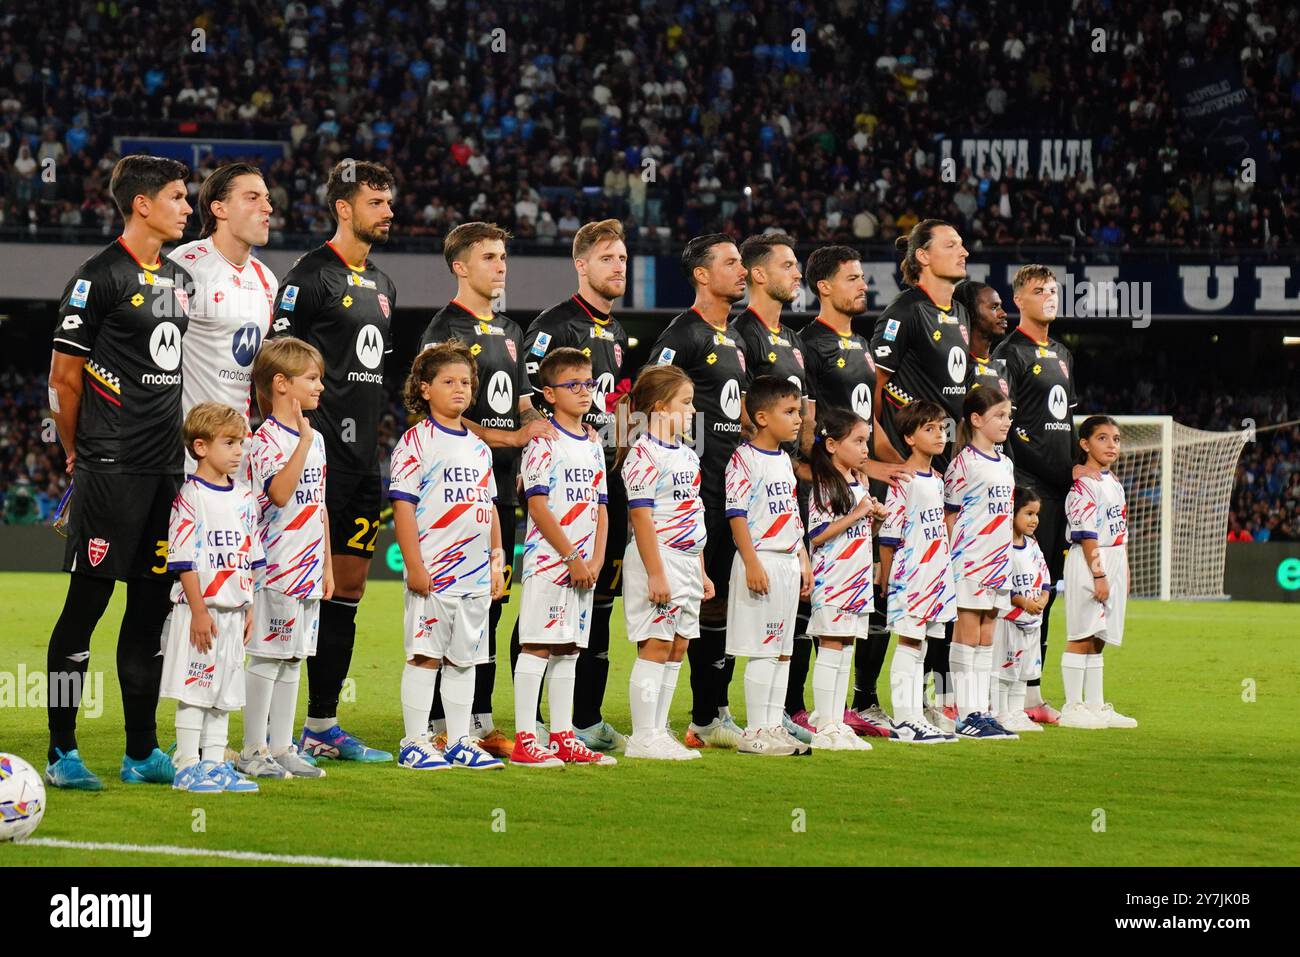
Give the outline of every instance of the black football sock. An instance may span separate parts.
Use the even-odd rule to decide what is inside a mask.
[[[690,666],[690,683],[692,695],[691,721],[698,726],[707,725],[717,718],[719,705],[718,692],[719,676],[725,665],[725,627],[700,624],[700,636],[688,642],[687,656]]]
[[[791,716],[805,710],[804,689],[809,669],[813,642],[811,638],[796,637],[790,661],[789,680],[785,704],[786,713]]]
[[[112,596],[115,581],[78,574],[71,574],[63,608],[52,631],[47,652],[47,705],[50,742],[47,758],[51,764],[57,759],[56,748],[65,754],[77,748],[76,724],[89,658],[91,637]]]
[[[613,599],[593,604],[588,646],[580,652],[576,667],[573,720],[575,728],[587,728],[602,722],[602,708],[609,670],[610,623],[613,604]]]
[[[171,582],[163,580],[138,580],[128,583],[126,606],[120,629],[117,648],[117,668],[122,693],[127,756],[135,760],[147,759],[158,746],[156,731],[156,717],[164,658],[160,654],[163,625],[172,609],[170,598]]]
[[[336,717],[339,699],[343,683],[348,674],[355,640],[358,599],[336,598],[321,602],[319,624],[317,653],[308,659],[308,717],[318,719]]]

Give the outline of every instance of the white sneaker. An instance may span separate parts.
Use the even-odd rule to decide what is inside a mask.
[[[659,731],[660,736],[666,740],[668,746],[677,756],[678,760],[693,760],[702,757],[701,752],[695,749],[687,748],[676,736],[669,727]]]
[[[839,737],[838,726],[829,723],[823,727],[813,724],[818,728],[813,735],[811,745],[814,751],[819,750],[843,750],[838,739]]]
[[[1095,713],[1080,702],[1078,703],[1068,703],[1062,707],[1058,727],[1095,730],[1108,727],[1107,721],[1099,713]]]
[[[923,710],[923,717],[926,723],[946,734],[954,734],[956,730],[956,722],[952,719],[945,715],[942,708],[932,703],[926,703]]]
[[[1043,730],[1041,726],[1028,717],[1024,710],[1015,712],[1006,712],[996,716],[997,722],[1008,730],[1016,733],[1025,732],[1039,732]]]
[[[872,750],[873,745],[856,734],[851,727],[844,723],[836,725],[838,732],[838,737],[841,744],[841,750],[862,751]]]
[[[1103,727],[1112,728],[1136,728],[1139,724],[1134,718],[1121,714],[1115,710],[1112,704],[1108,702],[1098,708],[1089,710],[1103,722]]]
[[[693,734],[709,747],[730,748],[738,748],[742,735],[726,725],[722,718],[717,718],[705,725],[701,726],[691,723],[688,727],[688,732]]]
[[[235,764],[236,769],[250,778],[271,779],[287,779],[293,776],[291,772],[281,766],[270,754],[267,745],[263,745],[249,756],[245,756],[247,752],[241,753]]]
[[[294,777],[313,778],[322,778],[326,776],[325,770],[308,762],[299,752],[296,745],[290,744],[287,750],[278,755],[273,756],[278,764]]]
[[[653,760],[683,760],[669,743],[665,735],[652,731],[647,733],[635,732],[628,737],[624,752],[624,756],[628,758],[637,758]]]
[[[794,753],[801,756],[812,755],[812,744],[801,741],[792,734],[781,724],[767,730],[769,734],[782,743],[794,748]]]

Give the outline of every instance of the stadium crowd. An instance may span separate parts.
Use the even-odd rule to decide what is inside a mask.
[[[441,236],[459,221],[494,219],[527,243],[563,245],[582,222],[617,215],[638,248],[657,249],[712,230],[742,236],[776,226],[804,242],[886,242],[929,215],[959,223],[970,246],[1028,244],[1099,250],[1269,248],[1300,244],[1295,10],[1242,0],[1076,0],[1066,5],[988,5],[950,0],[706,0],[684,7],[650,0],[460,4],[450,0],[265,4],[238,0],[139,9],[110,0],[54,0],[0,11],[0,233],[46,239],[112,233],[114,214],[106,188],[117,135],[145,135],[281,141],[286,154],[265,169],[275,208],[272,243],[291,235],[320,238],[332,228],[322,203],[326,170],[342,156],[378,160],[397,174],[400,238]],[[1185,54],[1200,62],[1239,61],[1260,132],[1259,159],[1278,179],[1250,183],[1233,169],[1210,167],[1193,127],[1177,118],[1169,78]],[[936,136],[987,136],[1017,129],[1093,140],[1094,170],[1064,181],[995,179],[990,169],[961,169],[955,186],[938,177]],[[1107,31],[1107,53],[1092,50],[1097,27]],[[193,190],[216,162],[195,169]]]

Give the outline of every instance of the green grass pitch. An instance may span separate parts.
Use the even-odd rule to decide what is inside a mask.
[[[37,838],[463,865],[1300,865],[1300,830],[1292,803],[1300,787],[1295,608],[1255,603],[1130,603],[1125,647],[1107,652],[1106,696],[1142,723],[1136,731],[1074,731],[1054,728],[1011,742],[922,747],[880,741],[870,753],[819,753],[808,759],[777,761],[714,751],[688,764],[623,760],[614,768],[419,774],[388,765],[360,766],[326,762],[326,780],[266,782],[260,795],[198,797],[159,786],[125,786],[116,777],[123,743],[113,652],[125,591],[120,587],[93,643],[90,668],[105,671],[102,715],[80,721],[81,754],[107,785],[99,795],[52,791]],[[375,745],[394,751],[400,734],[401,585],[376,581],[362,602],[353,667],[357,700],[340,708],[346,727]],[[67,577],[52,574],[0,575],[7,613],[0,631],[0,676],[12,683],[19,667],[44,672],[47,638],[62,602]],[[0,844],[0,865],[231,864],[215,858]],[[0,746],[42,767],[47,740],[42,708],[0,707]],[[621,606],[616,606],[606,716],[623,730],[628,726],[627,676],[635,650],[623,638]],[[498,723],[512,727],[512,685],[505,663],[499,665],[495,701]],[[1059,643],[1044,670],[1048,698],[1060,704]],[[690,692],[683,674],[671,717],[678,730],[687,724]],[[159,707],[160,740],[172,742],[172,703]],[[733,708],[744,713],[740,673],[732,688]],[[518,591],[500,626],[509,636]],[[232,742],[242,734],[238,715],[231,722]]]

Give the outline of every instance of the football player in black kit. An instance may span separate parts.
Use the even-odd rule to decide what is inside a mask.
[[[496,666],[496,628],[509,597],[517,531],[515,478],[521,448],[534,436],[554,431],[534,408],[523,363],[521,329],[514,321],[492,309],[505,293],[508,232],[493,223],[471,222],[453,228],[443,242],[443,256],[458,285],[455,297],[435,315],[420,338],[420,349],[456,338],[465,344],[476,360],[479,389],[472,406],[462,415],[466,424],[493,450],[493,471],[498,492],[496,503],[504,552],[508,561],[505,593],[492,603],[489,615],[489,661],[476,667],[471,730],[483,749],[498,758],[507,758],[513,750],[514,741],[495,726],[492,711]],[[429,723],[436,749],[446,750],[446,733],[439,669]]]
[[[968,352],[968,388],[986,384],[996,385],[1005,395],[1008,389],[1004,361],[992,357],[992,349],[1007,333],[1008,321],[998,290],[987,284],[974,280],[965,280],[956,286],[953,294],[954,300],[963,306],[970,320],[970,346]]]
[[[1013,279],[1013,299],[1020,313],[1019,325],[994,349],[994,358],[1004,362],[1013,416],[1012,429],[1006,441],[1006,451],[1014,462],[1016,486],[1033,489],[1041,499],[1039,527],[1036,536],[1054,583],[1062,579],[1066,544],[1066,523],[1064,501],[1075,479],[1084,474],[1098,474],[1074,463],[1078,444],[1073,415],[1077,403],[1072,355],[1064,345],[1049,336],[1049,329],[1058,312],[1059,291],[1053,272],[1047,266],[1035,264],[1020,268]],[[1034,680],[1027,689],[1026,714],[1039,723],[1057,724],[1059,712],[1041,698],[1041,680]],[[1042,615],[1040,643],[1044,664],[1046,660],[1049,613],[1055,598],[1055,588],[1048,591],[1048,604]]]
[[[868,340],[853,331],[851,319],[867,310],[867,284],[858,251],[846,246],[830,246],[817,249],[808,258],[805,274],[810,289],[818,296],[820,307],[817,316],[801,330],[809,389],[818,401],[809,403],[812,426],[806,435],[810,441],[819,409],[836,408],[851,410],[870,424],[877,371]],[[846,714],[845,721],[860,734],[888,737],[893,735],[892,727],[880,706],[875,689],[888,647],[884,600],[877,587],[869,639],[855,643],[855,673],[853,715]],[[796,724],[804,720],[802,695],[812,643],[797,642],[791,661],[790,693],[786,704]],[[866,471],[873,484],[873,495],[883,501],[887,485],[905,480],[910,473],[903,465],[869,460]]]
[[[956,229],[942,220],[928,219],[919,222],[907,235],[896,240],[896,247],[903,256],[901,267],[906,287],[877,319],[871,343],[877,367],[873,448],[876,457],[885,462],[903,462],[909,450],[893,424],[898,411],[920,398],[936,402],[946,411],[946,444],[943,453],[933,458],[933,468],[940,476],[947,468],[967,386],[968,351],[970,344],[969,319],[963,306],[953,298],[954,286],[965,277],[968,254]],[[926,671],[933,674],[937,705],[926,704],[925,720],[951,733],[955,726],[951,684],[948,678],[948,640],[928,642]],[[940,709],[952,706],[951,715]]]
[[[47,658],[49,745],[44,781],[60,789],[101,790],[101,780],[84,765],[77,747],[76,723],[94,629],[109,604],[117,580],[127,581],[127,598],[117,643],[116,661],[122,696],[126,743],[119,776],[125,783],[170,783],[176,773],[170,758],[158,748],[155,717],[163,664],[159,652],[162,627],[171,607],[166,556],[170,508],[183,479],[184,460],[180,438],[182,385],[181,362],[191,278],[181,266],[160,256],[163,243],[180,240],[191,210],[186,200],[189,169],[175,160],[150,156],[126,156],[115,165],[109,189],[125,221],[122,235],[81,265],[62,293],[54,335],[49,387],[50,406],[73,480],[64,567],[70,574],[64,606],[50,638]]]
[[[815,397],[810,391],[804,349],[798,333],[781,322],[782,308],[794,302],[799,293],[802,277],[792,238],[779,232],[750,236],[738,247],[747,272],[748,306],[733,322],[750,376],[771,375],[793,382],[803,395],[803,422],[800,441],[789,445],[786,450],[795,462],[801,515],[806,526],[810,475],[807,464],[799,461],[800,448],[811,443],[811,423]],[[802,695],[808,668],[810,645],[806,641],[796,640],[790,664],[790,677],[783,723],[785,729],[806,744],[811,744],[812,734],[810,728],[794,719],[803,708]],[[798,604],[795,633],[798,640],[804,637],[811,610],[806,599]]]
[[[325,388],[318,409],[307,414],[325,441],[328,473],[326,495],[335,590],[332,599],[321,602],[317,654],[308,659],[308,713],[299,748],[308,756],[370,762],[392,760],[391,753],[369,748],[339,726],[336,713],[341,690],[349,670],[355,638],[357,606],[363,594],[380,524],[381,486],[378,457],[378,424],[386,399],[384,377],[385,356],[392,351],[391,317],[396,305],[396,289],[391,279],[368,259],[372,245],[386,243],[391,228],[393,177],[381,164],[348,160],[336,164],[327,179],[325,205],[338,226],[330,241],[301,257],[284,278],[277,297],[270,336],[294,335],[316,347],[326,357]]]
[[[737,333],[728,320],[731,306],[745,297],[746,271],[734,240],[723,234],[710,234],[690,240],[682,253],[683,267],[695,291],[695,303],[672,321],[650,350],[650,363],[681,366],[694,382],[697,429],[692,437],[701,460],[701,498],[704,504],[707,540],[704,555],[706,572],[715,584],[716,597],[701,606],[700,637],[691,641],[688,650],[692,696],[692,719],[684,742],[687,747],[737,747],[743,734],[728,710],[728,690],[735,660],[725,654],[727,594],[734,544],[725,511],[725,468],[741,439],[745,422],[742,400],[750,379]]]
[[[602,707],[607,680],[610,620],[614,599],[621,593],[621,564],[627,541],[628,514],[626,493],[620,472],[614,466],[617,451],[612,404],[619,393],[631,387],[622,370],[628,347],[628,335],[611,313],[615,301],[623,296],[626,288],[627,254],[623,225],[616,218],[584,224],[575,234],[572,255],[578,278],[578,292],[541,313],[528,327],[523,346],[526,369],[537,407],[545,407],[539,370],[542,360],[552,348],[575,347],[592,361],[592,376],[597,384],[585,423],[605,437],[608,529],[604,563],[596,583],[588,645],[580,652],[575,679],[573,720],[575,733],[592,751],[622,750],[626,738],[603,718]],[[512,670],[519,653],[518,624],[511,641]]]

